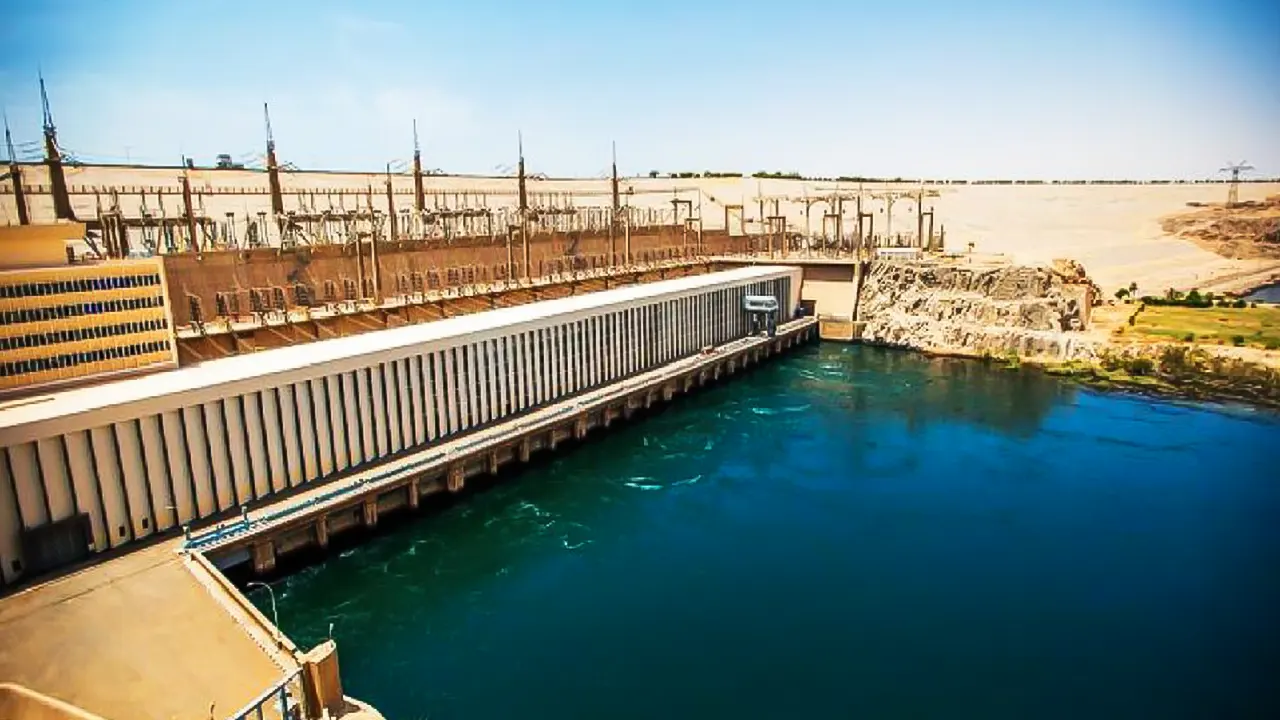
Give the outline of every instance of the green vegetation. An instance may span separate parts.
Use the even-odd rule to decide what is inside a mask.
[[[1238,346],[1252,346],[1271,349],[1280,345],[1280,308],[1270,307],[1248,308],[1185,307],[1181,306],[1147,306],[1130,318],[1132,333],[1161,340],[1190,342],[1195,341],[1224,344],[1230,342]]]
[[[1202,295],[1194,289],[1185,294],[1173,289],[1168,289],[1163,297],[1149,296],[1142,296],[1141,301],[1146,305],[1168,307],[1209,308],[1214,307],[1243,309],[1252,305],[1241,298],[1233,300],[1227,297],[1217,296],[1210,292]],[[1252,306],[1256,306],[1255,302]]]
[[[743,173],[739,172],[717,171],[705,171],[701,172],[684,171],[680,172],[672,172],[667,174],[667,178],[682,179],[709,178],[743,178]],[[662,174],[656,170],[652,170],[647,174],[651,178],[657,178]]]
[[[1165,346],[1154,359],[1126,354],[1107,354],[1102,357],[1101,366],[1104,371],[1118,374],[1111,378],[1125,384],[1134,376],[1149,376],[1163,385],[1160,389],[1194,397],[1238,399],[1280,408],[1280,370],[1242,359],[1211,354],[1199,348],[1184,346]]]
[[[1097,364],[1076,361],[1045,367],[1045,373],[1072,378],[1091,386],[1107,389],[1132,389],[1200,399],[1233,399],[1280,409],[1280,371],[1261,364],[1235,358],[1214,355],[1193,346],[1165,346],[1155,354],[1145,354],[1104,352]]]

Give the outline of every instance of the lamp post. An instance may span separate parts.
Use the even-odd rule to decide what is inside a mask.
[[[258,581],[251,581],[246,584],[246,587],[254,587],[256,586],[264,588],[268,591],[271,601],[273,628],[273,632],[278,647],[282,644],[280,636],[280,632],[277,607],[273,588],[266,583]]]

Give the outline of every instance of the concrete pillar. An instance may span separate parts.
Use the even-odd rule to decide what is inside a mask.
[[[488,470],[491,475],[497,475],[499,468],[499,457],[497,452],[493,451],[488,454]]]
[[[322,549],[328,548],[329,543],[329,531],[327,523],[327,518],[322,517],[314,525],[314,529],[317,545]]]
[[[519,444],[518,453],[519,459],[521,463],[528,463],[531,455],[531,438],[527,437],[522,438]]]
[[[368,498],[364,500],[362,507],[362,517],[365,527],[372,529],[376,527],[378,520],[378,510],[376,498]]]
[[[465,469],[462,463],[456,463],[449,468],[447,478],[446,485],[449,492],[458,493],[465,487]]]
[[[674,396],[675,392],[675,387],[671,384],[664,384],[662,387],[662,398],[664,402],[670,402]]]
[[[263,575],[272,572],[276,566],[276,556],[274,544],[269,540],[254,543],[251,548],[253,567],[256,574]]]
[[[558,434],[555,428],[548,431],[547,441],[547,445],[550,450],[554,451],[558,444]]]
[[[409,507],[415,510],[419,507],[420,501],[420,481],[415,478],[409,482],[407,487],[408,493],[408,499]]]
[[[580,440],[586,437],[588,430],[587,414],[583,413],[576,418],[574,424],[574,438]]]
[[[303,666],[302,681],[308,720],[317,720],[323,716],[337,717],[345,707],[345,703],[335,642],[329,640],[314,648],[302,657]]]

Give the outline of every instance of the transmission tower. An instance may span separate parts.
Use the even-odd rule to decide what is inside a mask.
[[[1244,161],[1237,163],[1229,163],[1218,171],[1224,173],[1229,172],[1231,175],[1227,200],[1226,207],[1230,208],[1238,205],[1238,196],[1240,173],[1256,169]]]

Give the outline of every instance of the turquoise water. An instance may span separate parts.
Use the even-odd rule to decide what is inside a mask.
[[[1217,718],[1280,716],[1280,473],[1275,470],[1280,420],[1246,410],[1200,407],[1087,391],[1043,375],[879,349],[816,345],[696,396],[276,582],[280,624],[304,648],[326,637],[332,622],[347,693],[375,704],[390,719],[746,717]],[[270,613],[266,593],[254,591],[253,600]]]

